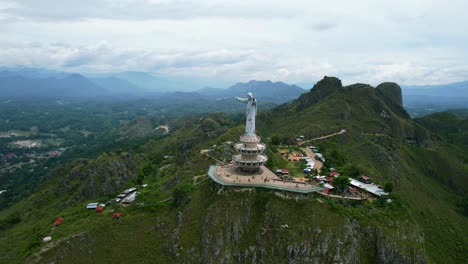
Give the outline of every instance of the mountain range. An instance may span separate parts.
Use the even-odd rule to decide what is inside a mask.
[[[206,88],[189,92],[185,91],[192,84],[181,82],[175,86],[166,85],[171,80],[158,78],[149,74],[140,72],[126,72],[111,74],[91,75],[91,77],[86,77],[80,74],[29,68],[4,68],[0,73],[0,89],[2,97],[44,97],[61,98],[128,97],[133,98],[150,97],[163,104],[167,102],[178,103],[183,103],[187,101],[204,101],[211,102],[217,100],[230,99],[234,96],[244,96],[249,92],[253,92],[258,99],[267,102],[280,104],[296,98],[305,91],[301,87],[280,82],[262,81],[251,81],[247,83],[238,83],[226,89],[218,88]]]
[[[258,99],[269,103],[281,104],[292,100],[298,97],[306,91],[297,85],[292,85],[281,82],[261,81],[252,80],[246,83],[238,83],[225,89],[204,87],[207,80],[158,76],[143,72],[126,72],[91,74],[70,73],[39,68],[15,67],[0,67],[0,97],[34,97],[67,98],[153,98],[159,102],[178,102],[183,98],[184,102],[191,99],[192,102],[203,101],[210,103],[229,99],[233,96],[244,96],[248,92],[253,92]],[[468,104],[468,81],[443,85],[421,86],[403,86],[402,95],[405,106],[412,116],[420,116],[431,112],[459,108],[466,108]]]
[[[404,104],[408,107],[408,111],[414,115],[419,116],[432,112],[445,110],[449,109],[466,108],[468,107],[468,81],[464,81],[445,85],[434,85],[412,86],[403,86],[403,90]]]

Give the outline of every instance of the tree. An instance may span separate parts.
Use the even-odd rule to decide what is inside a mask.
[[[183,204],[188,200],[189,196],[189,195],[194,188],[193,186],[189,184],[185,184],[185,185],[177,187],[174,191],[172,195],[173,199],[173,203],[175,206],[179,206]]]
[[[349,165],[351,166],[347,166],[344,170],[343,173],[348,176],[353,178],[357,177],[361,174],[360,169],[353,165]]]
[[[389,193],[393,191],[393,184],[391,182],[387,182],[384,186],[384,191],[388,193]]]
[[[340,193],[343,194],[346,189],[347,189],[350,184],[350,180],[348,177],[342,176],[337,176],[339,177],[335,177],[333,181],[334,188]]]
[[[345,164],[345,160],[340,153],[336,150],[332,150],[328,156],[327,155],[327,160],[329,160],[329,163],[333,165],[331,166],[343,166],[341,165]]]
[[[315,169],[312,169],[309,175],[313,177],[313,176],[317,176],[318,174],[318,170],[314,168]]]
[[[280,137],[277,135],[275,135],[271,137],[271,143],[274,145],[279,145],[280,143]]]

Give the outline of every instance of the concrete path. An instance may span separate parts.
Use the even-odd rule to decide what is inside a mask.
[[[347,130],[343,129],[342,129],[338,132],[327,135],[315,138],[305,141],[300,142],[297,144],[302,145],[312,141],[324,139],[338,135],[342,134],[347,133]]]

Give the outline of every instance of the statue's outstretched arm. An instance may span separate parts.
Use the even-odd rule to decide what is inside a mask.
[[[246,103],[250,100],[247,98],[234,97],[237,101],[241,102]]]

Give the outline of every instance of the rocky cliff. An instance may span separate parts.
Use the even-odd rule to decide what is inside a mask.
[[[324,78],[315,84],[311,90],[307,93],[301,95],[297,100],[299,102],[297,110],[303,109],[313,104],[343,88],[341,80],[335,77],[329,77],[325,76]]]
[[[423,236],[411,222],[382,218],[381,226],[356,220],[323,206],[324,200],[317,201],[314,197],[297,199],[284,193],[229,190],[220,190],[218,186],[212,185],[193,194],[192,199],[180,208],[176,213],[160,214],[146,223],[134,218],[118,224],[122,234],[112,239],[108,235],[115,233],[113,229],[118,227],[100,226],[96,233],[76,236],[61,244],[58,249],[45,252],[37,258],[38,262],[71,263],[75,259],[96,263],[104,262],[110,256],[122,255],[123,259],[163,263],[165,259],[177,263],[426,263],[423,245]],[[138,248],[124,241],[137,241],[145,238],[150,248],[140,243],[142,247]],[[106,254],[98,254],[99,248],[106,248]],[[127,249],[119,254],[122,246]],[[126,245],[115,246],[118,242]]]
[[[95,197],[114,195],[125,187],[129,180],[134,179],[137,175],[136,158],[133,154],[125,153],[119,154],[103,154],[95,160],[90,161],[86,160],[80,161],[61,177],[60,188],[55,189],[55,196],[59,198],[67,197],[69,202],[83,201]]]

